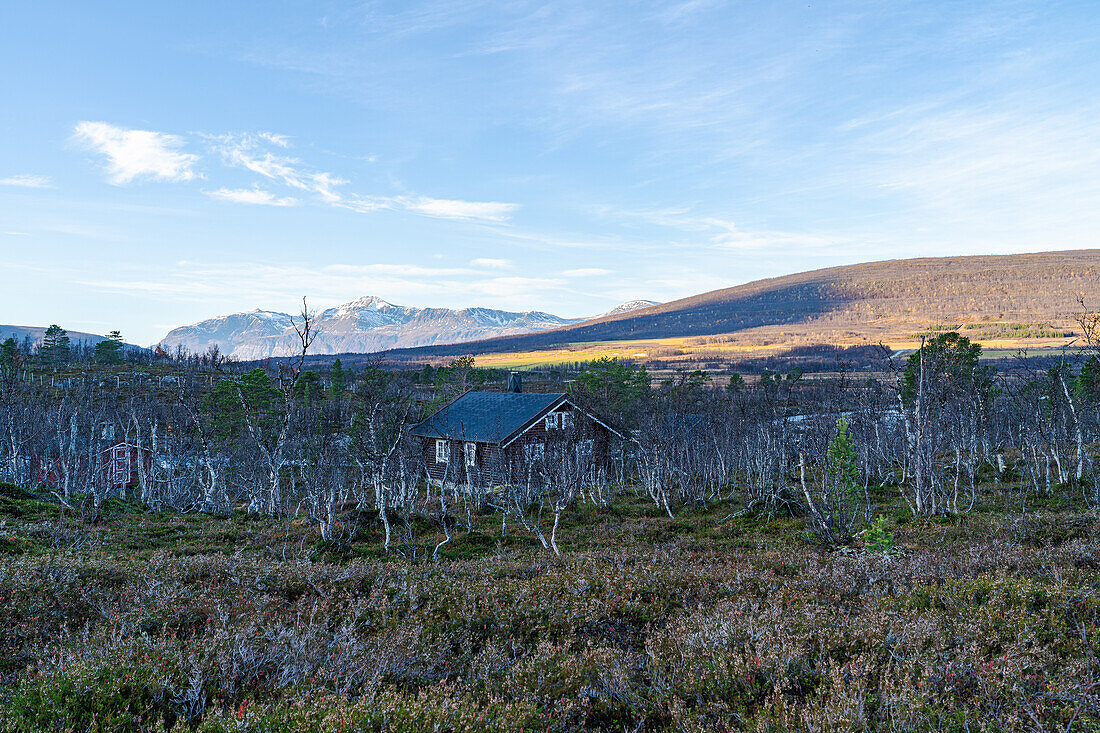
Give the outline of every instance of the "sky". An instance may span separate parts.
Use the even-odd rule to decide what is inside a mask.
[[[320,308],[372,294],[401,305],[541,310],[568,317],[595,315],[631,298],[665,301],[754,280],[833,265],[896,258],[1100,247],[1100,4],[1093,2],[892,2],[669,1],[227,2],[215,2],[5,2],[0,10],[0,324],[49,325],[97,333],[117,329],[132,343],[153,344],[175,326],[256,307],[292,313],[303,295]]]

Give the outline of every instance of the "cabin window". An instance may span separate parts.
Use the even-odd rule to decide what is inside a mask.
[[[437,463],[448,463],[450,456],[450,445],[448,441],[444,440],[436,440],[435,447],[435,457]]]
[[[567,430],[572,428],[574,424],[574,416],[572,412],[562,412],[560,415],[560,424],[562,429]]]
[[[553,412],[546,415],[544,419],[545,428],[548,430],[554,429],[558,427],[558,413]]]
[[[529,463],[543,458],[545,451],[545,444],[540,442],[536,443],[528,443],[523,446],[524,457]]]
[[[464,447],[465,465],[468,467],[472,467],[476,466],[476,444],[472,442],[465,442]]]
[[[591,457],[594,453],[594,439],[586,439],[581,441],[577,445],[577,450],[579,455],[583,457]]]

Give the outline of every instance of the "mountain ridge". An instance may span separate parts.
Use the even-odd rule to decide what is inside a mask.
[[[23,342],[27,337],[31,338],[32,343],[39,343],[43,340],[45,332],[48,327],[42,326],[27,326],[0,324],[0,342],[12,337],[18,342]],[[72,345],[80,343],[94,345],[108,338],[102,335],[69,330],[65,331]]]
[[[829,267],[754,281],[624,313],[610,313],[595,319],[537,333],[503,337],[462,344],[460,348],[426,347],[390,356],[446,358],[458,354],[490,354],[560,349],[569,344],[676,338],[719,341],[729,347],[823,344],[853,345],[913,339],[920,330],[943,324],[976,324],[995,336],[1000,328],[1008,341],[1015,332],[1036,333],[1073,328],[1080,295],[1095,308],[1100,306],[1100,248],[1020,254],[895,259]]]
[[[491,337],[536,332],[581,322],[585,320],[564,318],[542,311],[507,311],[476,306],[460,309],[424,308],[396,305],[376,296],[364,296],[319,312],[316,322],[318,336],[311,349],[313,354],[368,353],[392,349],[466,342]],[[181,346],[189,351],[200,353],[215,345],[225,354],[245,361],[294,354],[299,348],[291,314],[258,309],[218,316],[172,330],[158,343],[169,350]],[[653,301],[637,300],[622,304],[608,312],[624,312],[653,305]]]

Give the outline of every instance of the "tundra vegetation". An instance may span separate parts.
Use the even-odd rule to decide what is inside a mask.
[[[478,368],[470,359],[415,370],[387,371],[373,365],[301,371],[303,360],[240,366],[213,352],[201,355],[73,346],[57,331],[40,350],[12,342],[0,354],[0,731],[944,730],[1100,730],[1100,521],[1100,360],[1088,349],[1042,369],[1023,359],[995,371],[978,361],[980,348],[956,332],[935,333],[905,362],[885,357],[873,373],[766,372],[716,383],[704,372],[684,372],[654,385],[645,369],[608,359],[526,380],[528,388],[570,390],[575,400],[634,437],[608,470],[596,470],[561,449],[533,458],[523,480],[501,487],[431,486],[409,426],[463,389],[503,383],[506,375]],[[100,450],[121,439],[151,454],[129,487],[111,487],[96,468]]]

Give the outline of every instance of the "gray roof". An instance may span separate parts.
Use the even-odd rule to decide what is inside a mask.
[[[414,427],[411,432],[417,436],[500,444],[525,427],[566,396],[561,394],[478,392],[467,392]]]

